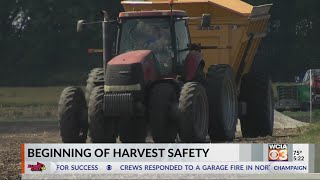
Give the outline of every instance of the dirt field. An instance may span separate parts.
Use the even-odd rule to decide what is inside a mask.
[[[57,121],[19,121],[17,122],[0,122],[0,179],[19,179],[21,170],[20,165],[21,156],[20,153],[20,147],[22,143],[59,143],[61,142],[59,134],[58,125]],[[273,137],[258,138],[252,139],[244,139],[240,137],[240,133],[237,133],[237,138],[235,139],[235,143],[251,143],[286,142],[290,142],[290,139],[298,134],[302,130],[296,129],[288,129],[282,130],[276,129]]]

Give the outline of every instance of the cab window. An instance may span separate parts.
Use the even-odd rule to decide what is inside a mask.
[[[178,65],[181,64],[179,65],[183,64],[189,52],[188,48],[188,44],[190,44],[188,29],[187,25],[186,20],[180,20],[175,23],[176,40],[177,52],[177,59]]]
[[[151,50],[154,54],[156,59],[160,65],[160,71],[161,75],[166,75],[172,73],[172,46],[171,37],[170,18],[142,18],[140,19],[127,19],[123,21],[122,26],[120,44],[120,54],[123,53],[136,50]]]

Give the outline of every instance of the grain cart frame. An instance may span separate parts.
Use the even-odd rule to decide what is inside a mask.
[[[119,19],[110,21],[104,12],[103,28],[104,54],[103,82],[95,80],[90,89],[90,95],[88,109],[89,122],[85,120],[86,114],[79,112],[87,108],[83,94],[76,95],[67,90],[62,93],[59,105],[60,129],[63,142],[85,142],[88,130],[92,142],[114,142],[119,135],[121,142],[145,142],[148,126],[151,132],[154,142],[174,142],[178,139],[183,142],[204,142],[208,134],[212,142],[221,141],[231,141],[235,136],[237,119],[240,117],[243,136],[252,137],[272,135],[273,125],[273,113],[271,83],[266,75],[258,73],[248,73],[256,50],[261,39],[265,35],[266,27],[269,17],[268,13],[270,6],[253,7],[240,1],[232,1],[229,5],[235,2],[248,13],[222,8],[222,14],[226,11],[233,19],[240,20],[233,13],[242,16],[238,25],[226,21],[222,27],[228,30],[238,29],[242,31],[225,33],[224,37],[234,36],[238,37],[219,44],[214,39],[224,35],[214,31],[216,25],[210,25],[215,19],[212,10],[202,9],[200,14],[196,14],[188,7],[196,5],[207,5],[220,9],[224,2],[218,4],[213,1],[196,1],[184,0],[171,4],[176,10],[168,10],[168,3],[163,1],[155,2],[122,2],[126,11],[119,14]],[[167,38],[166,45],[162,47],[160,42],[154,47],[145,45],[149,41],[145,41],[140,45],[134,45],[150,34],[161,34],[160,30],[167,30]],[[117,39],[117,56],[111,59],[111,37],[107,35],[108,29],[114,22],[119,28]],[[101,79],[101,70],[99,77],[91,71],[89,79]],[[202,23],[194,28],[194,23],[200,19]],[[80,98],[82,103],[71,103]],[[207,42],[198,42],[207,39],[214,40]],[[196,18],[187,17],[187,12]],[[82,113],[82,118],[73,118]],[[162,40],[159,35],[154,41]],[[80,27],[84,22],[79,21]]]

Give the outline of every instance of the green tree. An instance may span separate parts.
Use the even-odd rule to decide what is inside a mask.
[[[87,32],[79,34],[75,31],[77,19],[85,19],[89,21],[102,20],[99,10],[103,9],[108,11],[112,17],[116,17],[118,12],[121,10],[120,0],[114,1],[102,1],[98,0],[86,1],[70,0],[66,1],[48,0],[35,1],[29,0],[19,0],[15,1],[7,0],[2,0],[0,6],[0,21],[1,25],[0,34],[0,51],[1,55],[0,68],[0,85],[29,85],[64,84],[84,82],[87,74],[91,67],[99,66],[102,62],[100,55],[93,56],[89,56],[86,49],[92,47],[99,48],[102,46],[101,37],[101,26],[97,25],[90,28]]]

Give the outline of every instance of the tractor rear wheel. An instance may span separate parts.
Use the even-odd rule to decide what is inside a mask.
[[[88,126],[88,111],[86,102],[83,91],[77,87],[67,87],[62,91],[59,102],[58,107],[58,114],[59,120],[60,134],[64,143],[85,143],[87,138]]]
[[[220,142],[231,141],[234,139],[236,130],[236,125],[238,117],[238,103],[236,87],[234,80],[234,76],[231,69],[229,65],[215,65],[208,68],[207,81],[207,91],[209,103],[210,118],[209,123],[209,134],[212,142]]]
[[[86,88],[85,95],[88,104],[89,102],[89,100],[92,90],[98,85],[97,82],[100,82],[101,84],[102,85],[104,81],[104,73],[103,68],[95,68],[91,70],[88,76]]]
[[[104,91],[103,86],[98,86],[93,89],[90,97],[88,109],[89,121],[89,136],[91,137],[91,141],[94,143],[115,143],[116,141],[116,130],[115,123],[114,119],[110,118],[106,118],[104,115],[103,109],[104,97]]]
[[[271,136],[273,132],[274,119],[274,115],[272,91],[272,84],[267,75],[260,73],[253,72],[245,75],[242,79],[240,93],[240,100],[247,103],[247,114],[240,117],[241,127],[243,137],[247,137],[251,138],[268,136],[269,135]]]
[[[199,83],[195,82],[189,82],[183,85],[180,95],[179,102],[179,137],[182,142],[204,142],[208,134],[209,118],[209,109],[207,96],[205,88]]]
[[[148,107],[149,108],[148,112],[151,130],[152,135],[154,142],[159,143],[170,143],[175,142],[177,135],[177,123],[174,117],[175,110],[177,109],[178,103],[177,93],[175,89],[172,84],[166,83],[161,83],[154,85],[150,92]]]

